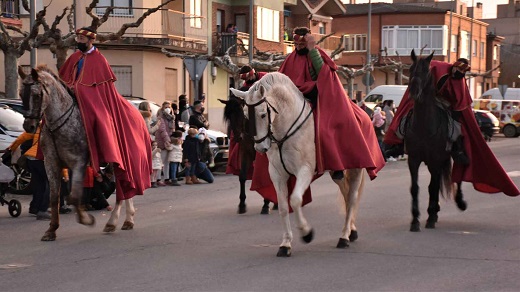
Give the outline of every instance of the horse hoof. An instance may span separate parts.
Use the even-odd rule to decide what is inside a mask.
[[[269,213],[269,208],[267,207],[262,207],[260,214],[264,215],[268,215]]]
[[[410,227],[410,231],[413,232],[419,232],[421,231],[420,226],[421,225],[417,222],[418,223],[412,223]]]
[[[435,229],[435,221],[429,221],[429,219],[425,225],[425,228],[430,229]]]
[[[129,221],[125,221],[121,228],[121,230],[132,230],[134,226],[134,223]]]
[[[302,239],[305,243],[309,243],[313,240],[314,232],[312,228],[309,233],[306,235],[302,237]]]
[[[243,214],[247,212],[247,208],[246,205],[240,205],[239,204],[237,213],[239,214]]]
[[[116,228],[116,226],[115,225],[107,224],[106,224],[103,230],[103,232],[107,233],[114,232],[115,232]]]
[[[41,237],[41,241],[55,241],[56,237],[56,234],[53,232],[46,232],[42,238]]]
[[[352,242],[356,241],[358,238],[358,232],[356,230],[352,230],[349,236],[349,241]]]
[[[280,246],[277,255],[277,257],[290,257],[291,255],[291,249],[290,247],[282,246]]]
[[[467,209],[467,202],[463,200],[458,201],[456,202],[457,204],[457,208],[458,206],[459,210],[464,211]]]
[[[96,221],[94,216],[90,214],[87,214],[89,220],[85,221],[81,219],[81,216],[79,222],[79,223],[83,225],[90,226],[92,227],[95,226]]]
[[[348,239],[340,238],[338,242],[336,247],[339,248],[345,248],[349,247],[349,241],[347,240]]]

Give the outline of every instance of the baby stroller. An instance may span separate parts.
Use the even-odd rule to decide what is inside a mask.
[[[19,200],[13,199],[8,202],[5,198],[5,194],[9,186],[9,184],[14,178],[14,174],[13,170],[4,164],[0,161],[0,203],[3,207],[7,203],[9,214],[13,217],[18,217],[21,213],[22,206]]]

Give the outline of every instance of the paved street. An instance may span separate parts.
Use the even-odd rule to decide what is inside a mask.
[[[442,202],[437,229],[413,233],[409,232],[410,214],[409,177],[406,161],[388,162],[375,181],[368,183],[360,206],[357,224],[360,238],[346,250],[335,249],[343,223],[339,205],[338,192],[330,178],[322,177],[312,185],[314,202],[304,208],[305,215],[316,232],[314,241],[307,245],[302,243],[292,221],[295,238],[292,258],[275,257],[282,234],[281,224],[277,213],[259,215],[262,201],[256,193],[248,192],[248,214],[237,216],[238,192],[238,177],[218,174],[214,184],[149,189],[143,197],[136,198],[137,215],[135,230],[103,234],[102,229],[108,218],[108,212],[92,211],[98,223],[93,229],[77,224],[73,214],[63,215],[56,242],[41,242],[40,238],[49,224],[45,221],[38,221],[27,213],[29,196],[15,196],[23,202],[23,214],[17,218],[10,217],[5,206],[0,209],[0,291],[305,291],[520,291],[519,273],[520,267],[520,197],[513,198],[500,194],[478,194],[468,183],[462,187],[469,206],[467,211],[461,213],[452,202]],[[520,186],[520,138],[508,139],[498,137],[489,144],[516,184]],[[420,174],[422,227],[426,218],[428,177],[424,165]]]

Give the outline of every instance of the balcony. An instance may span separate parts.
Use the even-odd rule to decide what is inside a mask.
[[[18,12],[17,1],[13,0],[5,0],[0,2],[0,21],[7,25],[15,26],[20,28],[22,27],[22,23],[20,19]]]
[[[207,51],[207,18],[178,11],[167,9],[162,9],[147,17],[139,27],[135,28],[129,28],[125,33],[124,38],[133,38],[137,39],[137,44],[146,45],[147,40],[150,45],[162,45],[178,47],[198,51]],[[98,30],[99,33],[112,33],[117,31],[121,28],[123,24],[137,21],[149,8],[125,7],[117,7],[108,19]],[[97,7],[95,12],[101,16],[107,7]],[[133,40],[132,44],[136,44]]]
[[[238,33],[214,33],[214,42],[215,42],[214,46],[217,50],[217,55],[222,56],[225,54],[228,49],[234,45],[237,45],[229,51],[229,55],[234,57],[247,56],[249,47],[249,33],[236,32]]]
[[[342,37],[334,36],[328,36],[324,41],[319,44],[319,47],[328,53],[329,53],[337,49],[343,42]],[[315,34],[315,40],[319,40],[326,35],[323,34]]]

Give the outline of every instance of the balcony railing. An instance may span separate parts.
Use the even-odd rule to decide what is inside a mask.
[[[148,16],[138,28],[129,28],[124,35],[127,37],[166,38],[171,38],[191,42],[203,44],[207,44],[207,18],[178,11],[166,9],[163,9]],[[149,8],[125,7],[115,7],[113,14],[107,20],[98,30],[101,33],[106,33],[118,31],[123,24],[137,21]],[[97,7],[96,12],[99,16],[103,14],[107,7]]]
[[[17,4],[15,0],[3,0],[5,1],[1,1],[0,5],[1,15],[2,17],[11,18],[17,17]]]
[[[328,36],[324,41],[319,44],[319,47],[326,51],[333,51],[337,49],[343,42],[342,37],[334,36]],[[316,40],[320,40],[325,35],[321,34],[316,34],[315,37]]]
[[[248,54],[249,44],[249,34],[240,32],[235,33],[216,33],[214,34],[216,42],[215,44],[218,49],[217,54],[221,56],[225,54],[228,49],[234,45],[236,46],[229,50],[229,56],[245,56]]]

